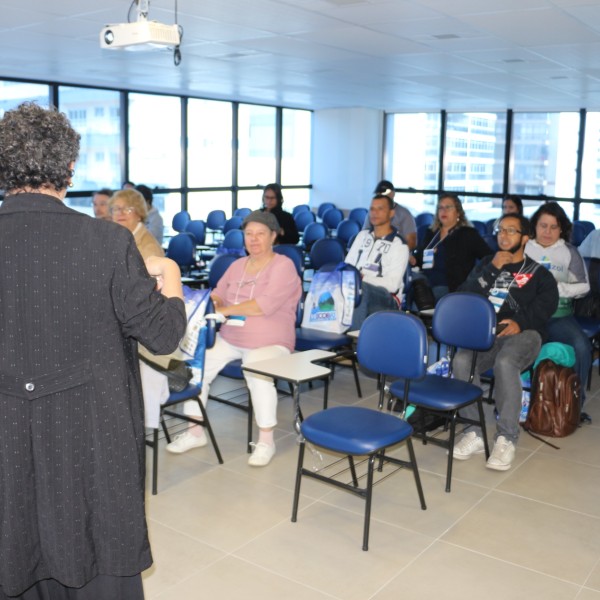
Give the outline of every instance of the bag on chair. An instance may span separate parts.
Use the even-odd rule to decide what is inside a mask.
[[[528,414],[524,426],[524,430],[541,435],[556,438],[568,436],[579,427],[581,394],[579,377],[572,368],[557,365],[553,361],[546,359],[538,364],[534,373]]]
[[[302,327],[310,328],[333,333],[344,333],[351,327],[357,290],[356,281],[356,273],[351,269],[346,269],[344,263],[340,263],[334,270],[320,270],[315,273],[305,300],[302,323]]]

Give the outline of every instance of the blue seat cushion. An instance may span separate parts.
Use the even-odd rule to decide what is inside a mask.
[[[589,338],[595,337],[600,334],[600,320],[590,317],[576,316],[577,323],[579,324],[585,335]]]
[[[179,392],[171,392],[168,399],[165,403],[165,405],[195,398],[199,397],[201,390],[201,386],[195,385],[188,385],[183,391]]]
[[[301,327],[296,329],[296,337],[295,350],[302,351],[313,349],[319,349],[326,350],[343,347],[350,344],[350,338],[346,335],[320,331],[315,329]]]
[[[234,379],[244,379],[244,377],[241,365],[241,360],[235,360],[226,364],[220,372],[221,375]]]
[[[413,430],[411,425],[395,416],[375,410],[361,407],[334,407],[314,414],[305,419],[301,425],[301,433],[307,441],[324,448],[337,452],[350,455],[367,455],[402,441],[411,435]]]
[[[445,411],[452,411],[465,406],[477,400],[482,394],[481,388],[470,383],[455,379],[433,375],[427,375],[424,379],[411,382],[409,393],[409,403],[434,410]],[[393,397],[403,399],[404,393],[404,380],[398,380],[389,387]]]

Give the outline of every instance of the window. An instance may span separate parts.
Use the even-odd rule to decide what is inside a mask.
[[[238,186],[250,186],[263,185],[275,181],[276,169],[275,145],[276,139],[276,109],[272,107],[241,104],[239,108],[238,123]]]
[[[129,97],[129,179],[138,184],[144,184],[152,188],[180,188],[182,184],[181,179],[181,100],[176,97],[131,93]]]
[[[41,106],[45,107],[49,106],[49,99],[50,89],[48,85],[7,81],[0,80],[0,118],[3,116],[5,111],[15,108],[22,103],[26,101],[35,102]]]
[[[206,100],[190,99],[188,103],[188,187],[222,187],[231,186],[232,182],[232,104],[228,102],[222,102]]]
[[[216,209],[223,210],[228,218],[232,215],[231,206],[232,208],[232,196],[231,192],[221,192],[208,191],[204,192],[194,192],[188,194],[188,211],[193,219],[205,220],[209,212]]]
[[[120,100],[118,92],[94,89],[59,86],[59,109],[69,116],[72,125],[81,136],[79,159],[76,164],[72,191],[92,191],[105,187],[112,189],[121,188],[120,160],[115,164],[106,164],[106,157],[116,153],[118,157],[121,143],[120,123],[118,119],[104,117],[111,107],[118,107]],[[101,109],[102,115],[98,117],[98,109]]]
[[[282,186],[291,185],[310,185],[310,169],[312,112],[302,110],[282,109],[282,150],[281,173],[281,182]]]

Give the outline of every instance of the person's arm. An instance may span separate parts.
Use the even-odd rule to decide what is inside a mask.
[[[570,255],[570,262],[568,266],[568,282],[558,282],[558,292],[560,297],[565,298],[577,298],[585,295],[590,291],[590,286],[584,260],[575,247],[569,244],[567,245]]]
[[[144,261],[149,274],[157,279],[157,288],[162,294],[168,298],[175,297],[179,298],[183,300],[183,293],[179,266],[172,259],[161,257],[151,256]]]
[[[500,269],[496,267],[492,261],[492,257],[486,257],[477,265],[472,269],[467,278],[459,287],[457,291],[463,291],[477,293],[481,295],[488,296],[490,290],[494,284],[496,279],[500,273]]]
[[[416,232],[405,235],[407,244],[409,250],[412,250],[416,248],[417,244],[417,236]]]

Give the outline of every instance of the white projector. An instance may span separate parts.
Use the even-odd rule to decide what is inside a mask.
[[[142,50],[149,50],[174,47],[180,44],[180,33],[178,24],[168,25],[153,21],[142,20],[137,22],[108,25],[100,31],[100,48],[109,49]]]

